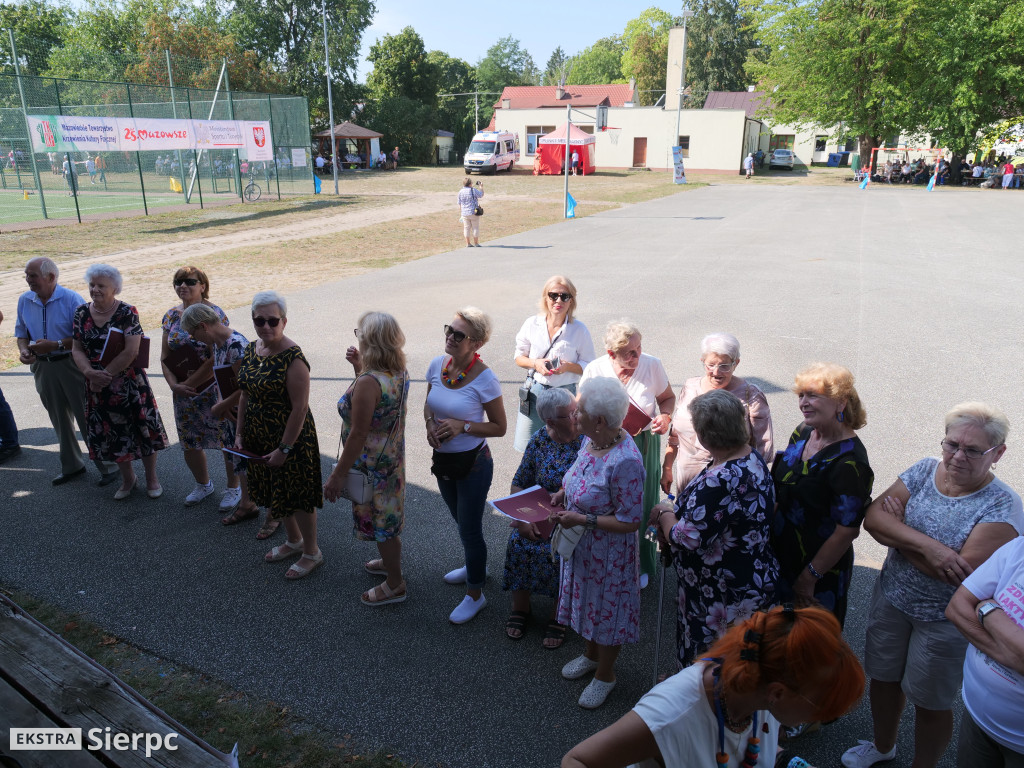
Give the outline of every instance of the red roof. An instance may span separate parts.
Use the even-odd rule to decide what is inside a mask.
[[[757,91],[727,92],[709,91],[703,109],[743,109],[748,117],[755,117],[757,111],[762,108],[765,94]]]
[[[503,101],[510,100],[510,109],[564,108],[567,103],[575,107],[591,107],[600,105],[618,107],[633,99],[633,88],[627,84],[609,84],[607,85],[567,85],[562,99],[558,99],[556,95],[557,86],[523,86],[505,87],[500,98],[494,105],[496,109],[503,108]]]

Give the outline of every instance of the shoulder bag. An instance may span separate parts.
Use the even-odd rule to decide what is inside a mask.
[[[531,368],[527,374],[524,382],[519,389],[519,412],[528,417],[531,415],[533,405],[530,399],[530,395],[534,382],[535,370]],[[546,358],[548,354],[553,347],[560,333],[560,331],[549,345],[548,349],[543,353],[542,358]]]
[[[364,466],[363,468],[352,467],[349,471],[346,482],[340,491],[340,495],[356,504],[369,504],[373,498],[375,483],[370,470]],[[375,467],[382,457],[393,436],[401,417],[406,388],[403,383],[397,416],[390,432],[375,463]],[[340,461],[342,442],[339,435],[338,461]],[[336,461],[334,467],[339,463]],[[375,477],[376,472],[372,472]]]
[[[551,543],[552,559],[555,552],[563,559],[571,559],[576,546],[582,537],[586,529],[584,525],[571,526],[565,527],[560,524],[555,527],[552,536]]]

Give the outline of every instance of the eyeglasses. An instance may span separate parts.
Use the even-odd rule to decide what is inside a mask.
[[[738,362],[731,362],[733,363],[710,365],[704,363],[705,370],[710,373],[727,373],[733,371]]]
[[[446,338],[452,338],[456,344],[462,343],[467,338],[469,338],[466,333],[453,329],[451,325],[444,325],[444,334]]]
[[[261,316],[253,316],[253,322],[256,327],[263,327],[267,325],[272,328],[276,328],[283,318],[278,317],[271,317],[265,318]]]
[[[940,444],[941,448],[944,453],[948,453],[953,458],[957,452],[962,452],[965,458],[969,460],[977,460],[1001,446],[994,446],[984,451],[973,448],[967,447],[955,442],[947,440],[943,440]]]
[[[567,302],[573,299],[572,295],[568,293],[548,292],[547,295],[548,299],[553,302],[560,300],[564,302]]]
[[[194,287],[196,285],[201,281],[195,278],[182,278],[173,282],[176,288],[182,285],[186,285],[190,287]]]

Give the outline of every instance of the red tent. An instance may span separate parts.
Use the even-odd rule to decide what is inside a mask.
[[[558,175],[564,172],[566,133],[567,125],[569,128],[570,159],[573,152],[578,152],[580,157],[579,171],[585,175],[596,171],[595,156],[595,137],[583,131],[574,125],[566,123],[554,131],[539,138],[537,151],[540,159],[535,163],[534,174]]]

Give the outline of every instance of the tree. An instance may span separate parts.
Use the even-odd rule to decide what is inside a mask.
[[[566,74],[566,70],[571,61],[559,45],[550,56],[544,71],[541,84],[546,85],[558,85]]]
[[[477,90],[484,92],[492,92],[496,95],[481,96],[481,125],[489,122],[497,96],[506,86],[533,85],[537,83],[539,75],[531,55],[522,47],[520,42],[510,36],[498,40],[496,44],[489,48],[486,55],[476,66]]]
[[[627,24],[622,37],[625,48],[622,58],[622,73],[626,78],[635,78],[640,105],[650,105],[655,103],[664,91],[667,62],[668,41],[669,31],[674,24],[674,18],[664,11],[652,6]]]
[[[76,14],[65,35],[61,46],[53,50],[48,59],[46,75],[63,78],[98,81],[124,81],[127,68],[136,62],[145,31],[145,22],[153,8],[153,4],[142,0],[130,0],[122,4],[114,0],[91,0],[88,4]]]
[[[245,50],[254,50],[258,61],[269,64],[286,75],[290,91],[307,97],[310,103],[311,119],[315,126],[325,126],[328,122],[321,3],[314,0],[232,0],[228,10],[228,27]],[[329,0],[326,4],[328,34],[335,113],[330,119],[331,124],[337,122],[337,116],[349,114],[362,94],[355,82],[355,73],[362,33],[369,24],[375,9],[373,0]]]
[[[367,103],[362,114],[362,122],[368,127],[384,134],[381,147],[399,146],[402,153],[408,163],[421,164],[432,162],[433,156],[433,141],[436,130],[433,126],[434,114],[430,107],[407,97],[399,96],[386,96]]]
[[[882,139],[919,126],[921,115],[908,97],[911,83],[920,78],[920,61],[910,56],[910,40],[915,31],[915,0],[773,0],[741,0],[741,9],[749,15],[756,39],[764,48],[748,58],[748,72],[769,95],[763,111],[776,121],[804,126],[834,126],[842,123],[846,132],[858,136],[860,155],[866,158]]]
[[[474,132],[474,123],[475,115],[472,96],[444,96],[440,94],[465,94],[476,90],[476,76],[474,68],[463,60],[437,50],[428,52],[428,58],[436,69],[438,89],[436,128],[453,132],[456,146],[462,148],[467,146]]]
[[[60,47],[74,14],[64,5],[50,5],[42,0],[25,0],[17,3],[0,3],[0,29],[12,29],[19,55],[22,75],[40,75],[47,67],[47,62],[51,49]],[[9,62],[10,57],[7,37],[5,33],[0,49],[0,62]]]
[[[386,35],[371,47],[368,59],[373,65],[373,69],[367,78],[367,88],[371,98],[402,96],[432,107],[437,105],[438,73],[435,65],[429,58],[422,39],[412,27],[406,27],[397,35]]]
[[[687,23],[687,52],[686,83],[690,90],[689,105],[698,108],[702,107],[709,91],[735,91],[746,90],[747,78],[744,67],[751,52],[757,45],[750,27],[740,11],[738,0],[698,0],[691,8],[696,14]]]
[[[571,84],[606,84],[626,82],[622,72],[622,58],[625,47],[619,35],[600,39],[591,46],[585,49],[573,59],[573,64],[567,82]]]

